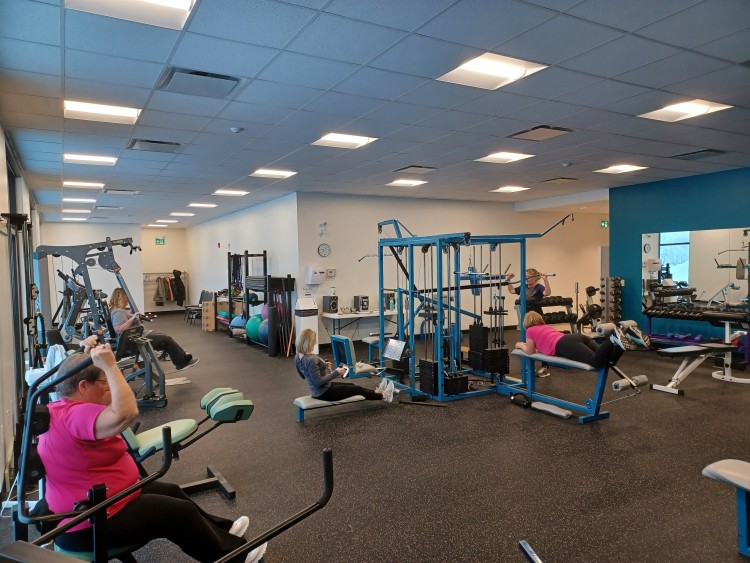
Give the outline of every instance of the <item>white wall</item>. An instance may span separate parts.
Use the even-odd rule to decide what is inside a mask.
[[[510,204],[493,204],[470,202],[416,200],[299,193],[299,268],[302,273],[306,266],[313,265],[336,269],[336,278],[319,286],[310,288],[320,307],[330,285],[335,285],[341,305],[350,306],[353,295],[370,295],[373,310],[377,305],[378,283],[378,258],[359,259],[367,254],[376,253],[379,238],[377,222],[396,218],[417,236],[470,232],[474,235],[495,235],[542,232],[565,215],[561,213],[529,212],[515,213]],[[600,247],[608,245],[609,230],[601,228],[600,222],[606,216],[582,213],[540,239],[529,240],[527,247],[527,266],[558,275],[550,279],[553,294],[574,297],[575,282],[580,282],[580,302],[585,303],[584,287],[600,284]],[[517,243],[503,249],[503,271],[510,263],[512,272],[519,276],[519,253]],[[359,331],[343,331],[346,335],[358,339],[377,329],[375,321],[360,321]],[[395,284],[395,259],[386,259],[384,286]],[[330,244],[333,250],[328,258],[319,258],[317,248],[322,241]],[[330,325],[320,327],[320,341],[325,343]],[[479,267],[480,257],[475,258],[480,271],[488,261],[486,253]],[[468,295],[463,302],[464,307],[473,308],[473,301]],[[321,236],[319,224],[327,222],[327,235]],[[464,250],[462,268],[468,266],[469,253]],[[395,237],[393,229],[387,228],[383,236]],[[516,324],[515,314],[507,318],[508,324]],[[506,299],[506,307],[512,307],[514,298]],[[489,305],[488,295],[483,303],[486,309]]]
[[[291,194],[270,202],[186,229],[185,237],[187,262],[186,267],[190,275],[189,300],[197,304],[201,290],[215,291],[227,288],[227,252],[241,254],[246,250],[251,253],[259,253],[266,249],[268,256],[268,273],[274,276],[285,276],[289,274],[296,278],[298,265],[297,194]],[[261,259],[253,259],[251,275],[262,275]]]
[[[185,229],[176,229],[172,227],[166,228],[143,228],[141,232],[143,268],[144,276],[142,282],[145,303],[143,311],[150,312],[183,311],[183,307],[174,302],[165,301],[164,305],[158,306],[154,302],[153,297],[157,287],[156,279],[165,275],[172,277],[172,270],[178,270],[183,272],[182,280],[188,293],[190,291],[191,279],[191,273],[187,271],[188,255]],[[156,238],[164,238],[164,245],[156,245]],[[191,303],[187,300],[183,305]]]
[[[141,245],[141,225],[119,224],[71,223],[55,223],[49,222],[43,224],[41,245],[62,246],[74,246],[92,244],[105,241],[107,237],[113,239],[132,238],[135,245]],[[121,268],[121,273],[139,309],[143,310],[144,301],[143,286],[143,257],[141,252],[130,253],[130,249],[116,245],[113,250],[115,259]],[[63,282],[56,274],[57,268],[69,276],[76,265],[68,258],[55,258],[47,257],[50,279],[50,297],[53,311],[57,306],[61,296],[57,292],[63,289]],[[102,290],[109,295],[118,286],[115,275],[97,266],[88,269],[93,287]]]

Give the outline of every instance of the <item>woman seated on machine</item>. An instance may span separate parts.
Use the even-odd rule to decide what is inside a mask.
[[[299,334],[295,343],[297,352],[295,356],[295,366],[300,377],[306,380],[313,398],[325,401],[337,401],[361,394],[367,400],[382,400],[392,402],[395,389],[393,382],[384,377],[375,391],[354,384],[332,381],[338,377],[344,377],[347,372],[347,367],[338,367],[331,371],[331,363],[312,353],[317,343],[317,335],[312,329],[304,329]]]
[[[141,312],[132,313],[129,309],[130,305],[126,292],[121,288],[116,288],[112,293],[109,305],[112,324],[115,331],[118,335],[125,330],[137,326],[141,326]],[[171,336],[156,332],[151,332],[146,336],[153,344],[155,349],[165,349],[170,359],[178,371],[186,370],[198,363],[199,358],[187,353]]]
[[[109,344],[97,344],[97,336],[92,336],[82,342],[84,353],[71,355],[61,365],[60,374],[68,373],[90,355],[94,363],[59,383],[58,389],[61,399],[48,405],[50,416],[49,430],[40,437],[38,450],[46,470],[46,499],[51,512],[58,513],[72,511],[76,503],[86,499],[88,491],[96,484],[106,484],[108,498],[138,482],[138,469],[119,433],[130,425],[139,415],[135,396],[118,367]],[[249,520],[245,515],[234,521],[206,513],[174,484],[155,481],[110,507],[107,515],[106,540],[109,548],[145,543],[157,538],[165,538],[179,546],[186,554],[201,562],[214,561],[243,545]],[[93,529],[88,521],[59,536],[54,540],[63,550],[93,551]],[[265,552],[266,543],[247,554],[246,563],[259,561]]]
[[[550,356],[556,356],[591,365],[595,368],[600,369],[608,364],[615,365],[626,349],[630,349],[627,338],[622,329],[615,324],[601,325],[603,330],[612,334],[599,345],[588,337],[582,334],[566,334],[545,323],[541,314],[530,310],[524,317],[523,325],[526,330],[526,342],[517,342],[514,346],[528,355],[532,355],[538,352]]]

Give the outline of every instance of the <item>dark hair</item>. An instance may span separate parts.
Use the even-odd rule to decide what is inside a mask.
[[[57,392],[63,397],[68,397],[72,395],[77,391],[79,382],[85,380],[89,382],[93,382],[100,378],[103,372],[100,368],[92,364],[74,374],[61,382],[57,386]],[[77,353],[66,358],[61,365],[57,375],[57,380],[76,370],[81,363],[89,357],[88,355]]]

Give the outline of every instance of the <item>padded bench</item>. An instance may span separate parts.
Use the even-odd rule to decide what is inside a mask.
[[[731,354],[738,349],[730,344],[714,343],[706,343],[699,345],[692,345],[668,348],[656,351],[658,356],[681,359],[681,364],[670,380],[664,385],[651,384],[651,389],[678,395],[683,395],[684,391],[677,388],[683,380],[707,359],[719,356],[724,356],[724,369],[712,373],[713,378],[742,383],[750,383],[750,379],[732,377],[731,372]]]
[[[711,464],[704,468],[702,474],[707,477],[727,484],[736,488],[737,509],[738,521],[737,521],[739,545],[738,550],[743,556],[750,557],[750,527],[748,519],[748,499],[750,495],[750,463],[734,459],[724,459]]]
[[[537,401],[565,409],[569,409],[585,414],[577,419],[580,424],[602,419],[609,418],[609,412],[600,410],[608,375],[609,365],[599,369],[585,363],[579,362],[556,356],[551,356],[540,353],[528,354],[517,348],[510,353],[522,359],[522,379],[520,384],[500,386],[498,390],[504,394],[511,395],[519,393],[524,395],[533,401]],[[545,363],[551,366],[567,369],[574,369],[598,373],[598,377],[593,398],[586,398],[584,404],[579,404],[535,392],[535,365],[536,361]],[[551,409],[549,412],[558,416],[563,416],[557,411],[562,409],[555,409],[554,413]]]
[[[306,410],[310,410],[335,406],[343,404],[365,401],[365,396],[357,395],[337,401],[327,401],[316,399],[309,395],[296,398],[293,403],[297,408],[297,421],[301,423],[304,421],[304,415]]]

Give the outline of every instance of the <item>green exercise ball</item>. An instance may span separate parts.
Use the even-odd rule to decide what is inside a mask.
[[[259,341],[259,337],[258,332],[260,325],[263,320],[261,314],[253,315],[247,322],[246,327],[246,333],[248,338],[253,341]]]

